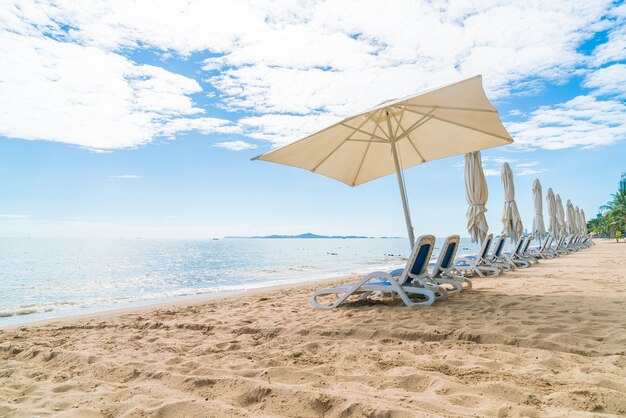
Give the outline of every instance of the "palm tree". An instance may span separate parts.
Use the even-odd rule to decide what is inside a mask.
[[[612,200],[599,208],[606,211],[602,218],[606,218],[606,221],[611,230],[611,233],[614,234],[618,231],[621,233],[626,230],[626,190],[619,190],[618,192],[612,195]]]

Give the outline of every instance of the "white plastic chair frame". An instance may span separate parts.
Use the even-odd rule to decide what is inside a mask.
[[[424,266],[418,266],[420,271],[425,270],[434,247],[435,239],[433,235],[422,235],[417,241],[404,269],[397,279],[392,274],[379,271],[368,274],[355,284],[316,290],[311,297],[311,301],[314,307],[322,309],[331,309],[335,308],[352,296],[359,296],[359,299],[364,299],[377,292],[384,294],[389,293],[399,296],[406,306],[421,305],[432,305],[436,298],[435,292],[426,287],[409,272],[415,267],[418,255],[425,246],[429,246],[424,258],[419,262]],[[318,301],[318,297],[333,295],[339,296],[332,304],[327,305]],[[421,296],[420,301],[413,301],[410,296]],[[444,289],[440,289],[441,296],[448,296]]]

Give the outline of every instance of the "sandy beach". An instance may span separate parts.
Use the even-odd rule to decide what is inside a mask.
[[[494,278],[475,279],[475,289],[429,307],[406,308],[398,302],[349,305],[329,312],[312,309],[308,296],[320,283],[265,290],[247,294],[74,318],[0,330],[0,416],[13,417],[50,416],[101,417],[220,417],[269,416],[300,417],[523,416],[618,416],[626,414],[626,271],[624,264],[626,244],[599,240],[598,245],[560,259],[543,261],[534,267]]]

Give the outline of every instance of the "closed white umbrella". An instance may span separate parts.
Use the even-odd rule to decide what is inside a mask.
[[[533,191],[534,214],[533,223],[533,234],[534,238],[540,241],[545,238],[546,231],[543,216],[542,188],[539,179],[535,179],[532,189]]]
[[[584,223],[580,208],[576,205],[575,210],[577,222],[577,232],[580,236],[584,234]]]
[[[488,189],[482,166],[481,157],[481,153],[477,151],[465,155],[465,168],[464,172],[465,178],[465,194],[468,205],[467,215],[467,229],[470,235],[472,242],[476,243],[484,240],[488,232],[488,224],[485,215],[488,196]]]
[[[513,175],[512,171],[508,163],[505,162],[502,166],[501,173],[501,178],[505,200],[502,219],[504,233],[510,237],[511,242],[516,242],[522,235],[524,230],[515,199],[515,195]]]
[[[296,142],[254,158],[261,160],[298,167],[336,179],[350,186],[355,186],[393,173],[397,176],[410,243],[414,245],[414,235],[408,205],[402,170],[426,162],[511,143],[512,139],[502,124],[497,112],[484,93],[481,75],[472,78],[405,98],[387,101],[370,110],[350,117]]]
[[[580,210],[582,220],[583,232],[584,235],[586,235],[589,233],[588,230],[586,218],[585,214],[583,209]]]
[[[577,233],[576,228],[576,224],[575,211],[573,205],[569,199],[568,199],[566,204],[567,210],[567,220],[568,230],[570,235],[576,235]]]
[[[559,223],[557,217],[557,205],[555,197],[552,189],[548,188],[546,200],[548,206],[549,224],[549,230],[552,236],[559,236]]]
[[[556,194],[555,201],[556,201],[557,217],[558,222],[559,226],[559,231],[560,235],[564,236],[568,233],[567,229],[567,225],[565,219],[565,213],[563,205],[562,200],[559,194]]]

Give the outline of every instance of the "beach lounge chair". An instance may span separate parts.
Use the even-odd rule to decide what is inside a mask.
[[[488,234],[483,243],[480,252],[476,255],[463,255],[456,259],[454,266],[457,270],[465,274],[479,275],[479,277],[483,277],[486,275],[495,276],[499,276],[501,271],[500,267],[493,265],[489,260],[487,255],[492,242],[493,242],[493,234]]]
[[[430,268],[429,275],[441,286],[450,285],[452,289],[446,287],[448,294],[453,295],[458,293],[464,289],[463,284],[466,284],[465,290],[472,288],[472,282],[468,279],[460,274],[454,267],[454,262],[460,239],[459,235],[453,235],[446,238],[443,245],[436,262],[428,264]]]
[[[595,244],[592,239],[592,234],[590,233],[584,237],[583,238],[583,244],[585,248],[588,248],[594,245],[596,245]]]
[[[508,271],[515,270],[516,265],[510,257],[504,256],[503,251],[502,253],[506,240],[506,236],[507,235],[503,234],[496,238],[493,249],[491,255],[487,258],[495,265],[501,267],[504,271]]]
[[[522,250],[527,242],[527,238],[521,237],[518,241],[513,250],[505,253],[506,256],[509,261],[514,264],[515,267],[522,268],[527,268],[530,266],[530,262],[525,259],[522,255]]]
[[[537,258],[530,254],[529,251],[530,245],[533,239],[532,236],[527,236],[525,242],[520,251],[520,256],[525,260],[531,264],[536,264],[539,262]]]
[[[558,239],[553,250],[555,251],[558,256],[565,255],[569,254],[571,252],[565,246],[566,236],[562,236],[558,238]]]
[[[567,237],[566,237],[563,244],[564,248],[570,252],[570,253],[578,251],[578,247],[576,245],[576,236],[572,235]]]
[[[546,240],[538,247],[529,249],[529,253],[534,257],[545,259],[550,259],[555,258],[558,254],[551,248],[554,237],[551,235],[546,238]]]
[[[435,237],[431,235],[424,235],[418,238],[404,269],[399,269],[390,273],[382,272],[374,272],[367,275],[358,282],[354,284],[316,290],[311,297],[311,302],[316,308],[329,309],[335,308],[352,296],[358,296],[358,299],[365,299],[371,295],[377,293],[398,295],[407,307],[418,304],[431,305],[437,297],[446,298],[448,293],[436,284],[433,279],[428,276],[427,268],[435,243]],[[320,297],[333,295],[338,298],[330,305],[324,304],[318,300]],[[411,300],[415,296],[419,297],[418,301]],[[398,270],[402,272],[397,275]]]

